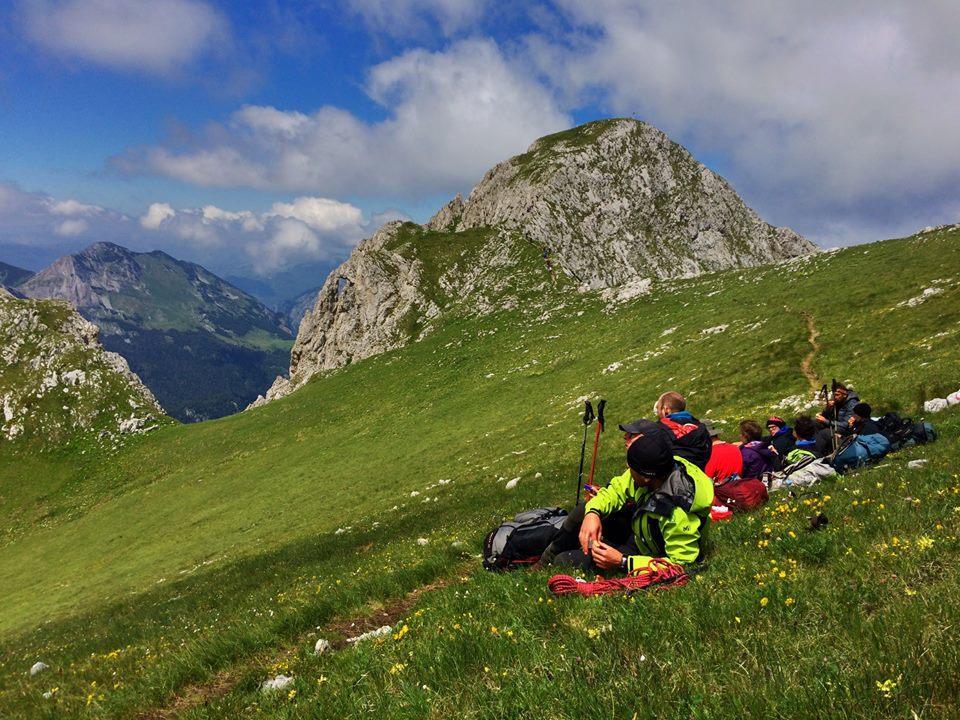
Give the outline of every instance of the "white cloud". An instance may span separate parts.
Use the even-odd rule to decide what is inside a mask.
[[[396,36],[415,34],[430,31],[435,24],[447,35],[475,24],[482,16],[485,9],[490,3],[485,0],[349,0],[348,5],[362,17],[368,26],[375,31]]]
[[[488,40],[461,41],[442,52],[410,51],[371,69],[366,92],[390,112],[386,120],[369,123],[342,109],[325,105],[311,114],[250,105],[235,112],[227,123],[195,138],[192,148],[182,152],[160,146],[129,153],[115,160],[120,168],[130,171],[151,171],[200,185],[233,186],[306,191],[330,195],[360,194],[416,197],[471,187],[493,163],[525,149],[537,137],[569,126],[570,118],[558,108],[550,92],[502,53],[496,44]]]
[[[362,213],[359,208],[349,204],[326,198],[312,197],[298,197],[291,203],[275,203],[267,217],[274,216],[298,219],[310,227],[322,231],[335,231],[345,227],[358,226],[362,220]]]
[[[59,235],[66,237],[74,237],[82,234],[88,230],[89,226],[88,221],[81,219],[70,219],[62,222],[55,227],[54,231]]]
[[[53,202],[51,206],[51,212],[56,215],[64,215],[68,216],[81,215],[90,215],[102,211],[103,208],[93,205],[85,204],[73,199]]]
[[[25,29],[28,37],[41,47],[67,57],[77,58],[116,69],[144,71],[164,75],[179,70],[205,53],[222,46],[227,42],[229,32],[225,18],[211,4],[195,0],[25,0],[22,4]]]
[[[0,182],[0,260],[37,268],[61,255],[76,252],[97,241],[113,242],[137,251],[163,250],[177,258],[198,263],[221,275],[267,275],[306,263],[326,263],[344,260],[358,240],[371,235],[387,219],[410,219],[394,210],[365,217],[359,207],[322,197],[298,197],[288,203],[277,202],[268,211],[228,210],[212,205],[195,208],[176,208],[165,202],[152,203],[141,217],[133,217],[113,210],[70,200],[59,200],[43,193],[25,192],[12,183]]]
[[[149,206],[147,213],[140,218],[140,223],[142,227],[153,230],[157,229],[166,221],[175,216],[176,213],[170,205],[166,203],[154,203]]]

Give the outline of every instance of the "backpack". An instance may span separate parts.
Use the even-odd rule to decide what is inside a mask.
[[[918,422],[913,424],[912,431],[912,439],[917,444],[925,444],[937,440],[937,433],[933,425],[928,422]]]
[[[881,432],[889,441],[891,446],[891,450],[896,450],[913,445],[918,441],[914,438],[915,430],[915,425],[910,418],[902,418],[895,412],[888,412],[880,418],[877,422]]]
[[[768,501],[768,491],[763,482],[757,479],[733,476],[722,484],[715,486],[715,498],[714,503],[724,505],[735,512],[750,511],[758,508]]]
[[[891,450],[892,444],[886,436],[882,434],[859,435],[848,447],[837,454],[833,461],[834,466],[838,472],[843,472],[849,469],[855,469],[882,458]]]
[[[547,547],[557,536],[567,515],[566,511],[560,508],[536,508],[516,515],[512,521],[507,521],[495,528],[485,537],[483,545],[483,565],[485,569],[494,571],[510,569],[536,562]]]

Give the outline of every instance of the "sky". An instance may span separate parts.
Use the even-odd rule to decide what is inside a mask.
[[[926,226],[960,221],[960,4],[954,0],[894,1],[693,1],[563,0],[517,3],[463,0],[11,0],[0,7],[0,260],[36,269],[60,255],[104,239],[139,250],[161,249],[225,275],[269,276],[308,262],[334,263],[389,218],[425,220],[455,192],[467,193],[493,164],[522,151],[536,138],[589,120],[617,116],[635,117],[657,126],[729,181],[768,222],[790,226],[826,247],[905,235]]]

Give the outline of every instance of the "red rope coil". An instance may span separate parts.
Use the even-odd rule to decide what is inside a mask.
[[[556,595],[578,594],[584,596],[591,596],[622,592],[631,592],[654,586],[676,586],[685,584],[689,576],[682,566],[665,559],[657,558],[651,561],[647,568],[637,570],[625,577],[596,580],[592,582],[577,581],[573,576],[558,574],[548,580],[548,589]]]

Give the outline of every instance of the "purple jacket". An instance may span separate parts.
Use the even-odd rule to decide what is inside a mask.
[[[775,459],[774,455],[766,445],[761,441],[754,441],[741,446],[741,452],[743,460],[743,469],[740,477],[760,479],[764,472],[768,472],[774,470],[774,463]]]

